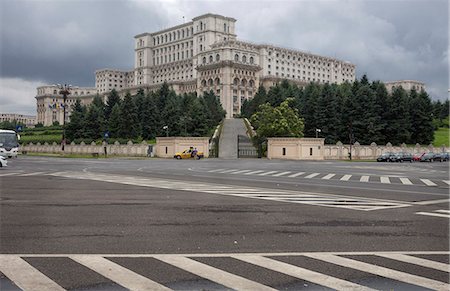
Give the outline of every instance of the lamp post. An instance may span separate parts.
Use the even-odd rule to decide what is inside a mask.
[[[67,96],[70,95],[70,91],[72,88],[72,86],[70,85],[65,84],[63,85],[58,84],[57,87],[60,89],[59,94],[62,94],[63,98],[63,127],[62,146],[62,151],[64,151],[65,144],[66,140],[65,137],[66,123],[66,106]]]
[[[318,138],[318,135],[321,131],[321,129],[316,129],[316,138]]]
[[[166,137],[170,136],[169,135],[168,130],[168,126],[166,125],[162,127],[164,128],[162,129],[166,130]]]

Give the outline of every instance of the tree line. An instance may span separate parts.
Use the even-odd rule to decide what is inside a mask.
[[[66,128],[66,137],[68,141],[84,139],[95,140],[104,138],[104,133],[108,132],[110,138],[151,140],[158,136],[208,136],[224,117],[225,113],[217,97],[211,91],[199,97],[194,93],[177,95],[165,82],[158,91],[145,93],[143,90],[139,90],[136,95],[126,94],[122,100],[114,88],[109,94],[105,104],[99,95],[95,97],[90,105],[84,106],[77,99]]]
[[[361,144],[369,144],[373,142],[380,144],[391,143],[396,146],[403,143],[412,144],[430,144],[433,140],[434,131],[433,120],[437,105],[433,104],[428,94],[423,90],[419,92],[412,90],[408,92],[397,86],[390,95],[381,81],[370,82],[365,74],[361,79],[352,83],[346,82],[342,84],[324,84],[310,83],[303,88],[290,83],[285,80],[266,91],[261,85],[253,99],[244,101],[241,112],[242,116],[250,118],[261,109],[261,105],[267,104],[273,107],[277,107],[288,98],[293,98],[288,103],[290,107],[297,110],[304,122],[303,136],[308,137],[316,137],[316,129],[320,129],[319,137],[325,138],[325,143],[333,144],[339,141],[346,143],[353,143],[357,141]],[[448,100],[440,107],[439,116],[448,116]]]

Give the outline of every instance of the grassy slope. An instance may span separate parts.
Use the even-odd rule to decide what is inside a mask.
[[[442,127],[435,131],[433,145],[438,147],[439,146],[444,145],[448,147],[450,143],[449,139],[450,135],[450,129]]]

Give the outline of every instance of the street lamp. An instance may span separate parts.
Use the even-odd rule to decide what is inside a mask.
[[[62,151],[64,151],[65,144],[66,142],[65,135],[66,125],[65,127],[66,117],[66,106],[67,96],[70,95],[70,91],[72,88],[72,86],[70,85],[65,84],[63,85],[59,84],[56,86],[60,89],[59,94],[62,94],[63,98],[63,127],[62,146]]]
[[[170,136],[168,134],[168,126],[166,125],[162,127],[164,128],[162,129],[166,130],[166,137]]]
[[[318,135],[321,131],[321,129],[316,129],[316,138],[318,138]]]

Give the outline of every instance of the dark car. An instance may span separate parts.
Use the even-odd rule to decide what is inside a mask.
[[[420,162],[434,162],[435,158],[435,154],[431,152],[425,154],[421,157]]]
[[[386,152],[388,153],[384,153],[377,158],[377,162],[385,162],[390,161],[390,157],[394,155],[394,153],[390,152]]]
[[[399,153],[395,153],[395,154],[390,156],[390,162],[402,162],[407,161],[412,162],[413,160],[413,156],[409,153],[401,152]]]
[[[436,153],[433,158],[434,161],[440,161],[438,162],[448,161],[449,159],[449,153]]]
[[[425,152],[421,153],[418,153],[414,154],[413,159],[413,161],[420,161],[422,156],[426,154]]]

